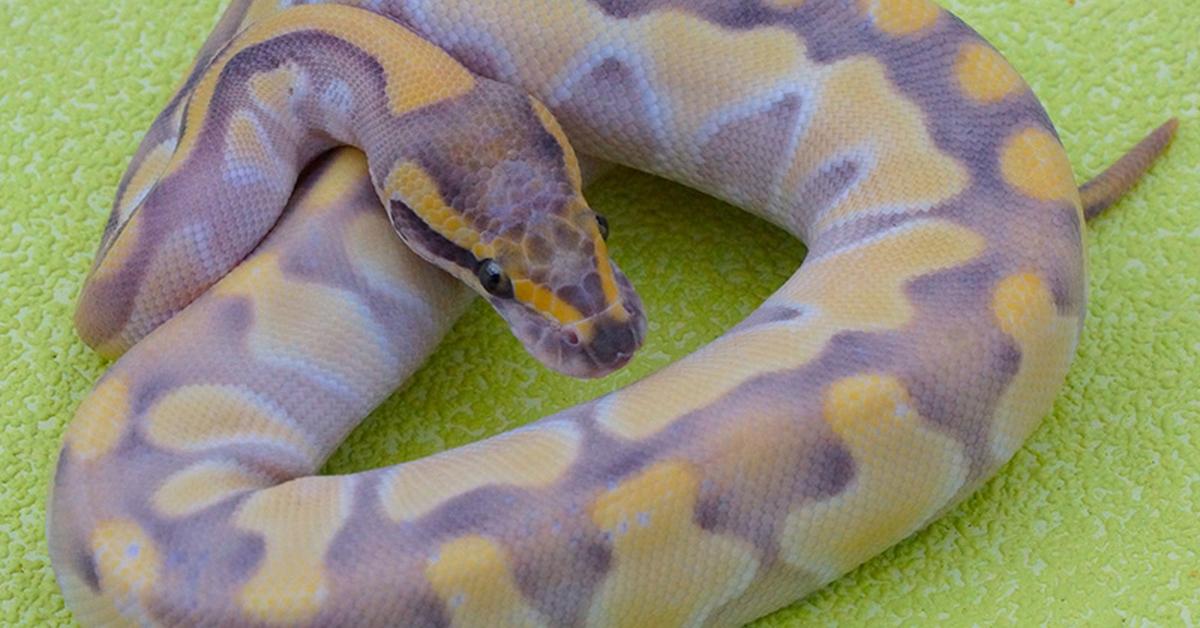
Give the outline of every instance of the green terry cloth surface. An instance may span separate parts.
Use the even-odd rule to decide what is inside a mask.
[[[950,7],[997,45],[1030,81],[1055,120],[1081,180],[1097,172],[1170,114],[1182,117],[1181,137],[1148,179],[1089,232],[1091,307],[1080,351],[1051,416],[993,482],[935,524],[812,597],[763,621],[763,625],[894,623],[1112,625],[1128,622],[1180,625],[1200,622],[1200,245],[1200,6],[1195,0],[953,0]],[[221,11],[221,0],[171,3],[120,0],[61,3],[0,1],[0,520],[0,625],[68,623],[50,568],[44,538],[44,504],[62,434],[77,404],[106,367],[74,334],[70,315],[120,176],[139,139]],[[791,273],[803,255],[782,233],[691,191],[641,175],[619,171],[590,192],[594,206],[612,221],[614,254],[643,294],[651,321],[648,345],[627,371],[603,381],[583,384],[549,373],[527,358],[496,316],[477,303],[427,368],[369,419],[328,463],[328,472],[346,472],[406,460],[487,436],[637,379],[698,347],[747,314]]]

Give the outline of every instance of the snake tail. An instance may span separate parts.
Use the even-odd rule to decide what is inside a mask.
[[[1080,194],[1083,203],[1085,220],[1091,221],[1097,218],[1136,185],[1154,163],[1167,149],[1177,133],[1179,122],[1178,118],[1171,118],[1153,131],[1109,167],[1081,187]]]

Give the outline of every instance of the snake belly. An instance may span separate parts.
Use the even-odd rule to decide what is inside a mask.
[[[349,10],[320,5],[307,14],[367,9],[415,31],[478,74],[522,88],[546,104],[580,153],[670,178],[729,201],[789,231],[810,247],[806,264],[754,313],[712,344],[627,388],[480,442],[408,463],[346,476],[313,476],[347,431],[433,346],[466,293],[418,264],[384,236],[359,156],[334,156],[302,186],[282,229],[195,304],[154,302],[155,283],[140,285],[140,303],[94,325],[119,332],[112,354],[134,345],[85,400],[70,428],[56,474],[49,529],[54,565],[69,605],[83,623],[247,625],[738,625],[799,599],[909,535],[966,496],[1008,460],[1049,409],[1071,361],[1085,311],[1082,204],[1069,164],[1044,109],[1010,65],[965,24],[927,0],[588,1],[375,0]],[[281,11],[277,2],[234,2],[175,99],[150,130],[123,183],[101,250],[111,250],[177,149],[180,127],[207,114],[185,106],[204,69],[236,33]],[[354,45],[313,25],[312,49]],[[155,311],[129,332],[138,307]]]

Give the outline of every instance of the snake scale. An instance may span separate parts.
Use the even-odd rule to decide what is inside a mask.
[[[1008,460],[1050,407],[1070,364],[1086,309],[1083,225],[1131,186],[1171,139],[1176,123],[1166,123],[1080,193],[1050,120],[1029,88],[1000,54],[956,18],[927,0],[372,0],[327,4],[234,0],[131,162],[79,303],[77,326],[85,342],[116,361],[79,408],[59,457],[47,529],[54,567],[69,607],[83,624],[197,625],[736,626],[803,597],[912,533],[968,495]],[[534,356],[553,369],[583,378],[604,375],[626,363],[646,334],[641,302],[606,250],[607,223],[587,207],[577,150],[590,159],[638,168],[713,194],[791,232],[810,247],[805,265],[753,314],[707,347],[626,388],[481,442],[396,466],[343,476],[314,475],[353,426],[421,363],[475,292],[485,297]]]

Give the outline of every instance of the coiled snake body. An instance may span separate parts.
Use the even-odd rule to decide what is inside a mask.
[[[1164,125],[1080,194],[1047,115],[1016,72],[966,25],[926,0],[564,1],[381,0],[297,7],[234,0],[168,108],[153,125],[123,182],[76,320],[84,340],[118,360],[79,409],[59,458],[48,528],[55,570],[70,608],[86,624],[731,625],[753,619],[803,596],[904,538],[970,493],[1012,455],[1050,406],[1069,366],[1085,311],[1084,221],[1118,198],[1167,144],[1175,124]],[[810,247],[807,263],[750,317],[702,350],[620,391],[475,444],[397,466],[334,478],[312,475],[353,426],[429,353],[474,290],[488,299],[535,357],[569,375],[597,376],[625,364],[646,332],[639,298],[606,252],[606,224],[587,208],[573,146],[589,157],[643,169],[721,197],[792,232]],[[356,146],[323,156],[292,190],[305,164],[340,143]]]

